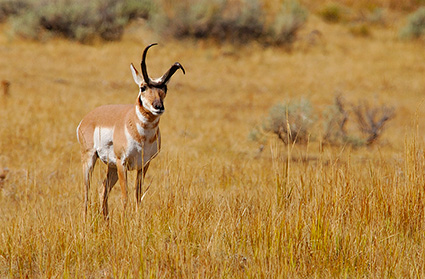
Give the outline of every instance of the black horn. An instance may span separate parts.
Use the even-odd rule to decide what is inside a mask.
[[[141,64],[141,68],[143,77],[148,86],[151,86],[152,84],[152,82],[149,77],[147,72],[146,63],[146,58],[147,52],[149,48],[155,45],[157,45],[157,43],[154,43],[149,45],[144,49]]]
[[[165,85],[175,72],[179,69],[181,69],[184,75],[185,73],[185,71],[183,67],[180,63],[176,62],[170,68],[161,78],[158,83],[158,84],[162,86]]]

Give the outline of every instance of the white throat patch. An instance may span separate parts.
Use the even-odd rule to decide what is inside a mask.
[[[136,114],[139,120],[143,123],[149,125],[146,127],[155,127],[159,120],[159,117],[158,117],[152,122],[149,121],[141,112],[139,107],[137,105],[135,109],[136,110]],[[145,129],[138,124],[137,125],[137,126],[139,134],[143,134],[144,132],[140,131]]]
[[[141,112],[139,106],[137,106],[135,107],[136,113],[136,114],[138,118],[141,122],[146,123],[148,122],[148,120]],[[143,105],[144,107],[144,102]]]

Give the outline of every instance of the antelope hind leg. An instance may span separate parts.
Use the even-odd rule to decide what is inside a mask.
[[[85,213],[85,217],[87,216],[89,197],[88,198],[90,186],[90,181],[92,174],[93,169],[95,165],[97,159],[97,155],[96,152],[88,151],[89,152],[82,153],[83,174],[84,182],[84,201]]]

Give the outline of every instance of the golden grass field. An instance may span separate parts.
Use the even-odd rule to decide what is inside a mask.
[[[0,78],[11,82],[9,96],[0,96],[0,164],[9,169],[8,177],[0,187],[0,278],[399,278],[420,278],[425,276],[425,178],[424,139],[425,54],[423,41],[400,41],[396,36],[406,17],[393,13],[386,26],[372,26],[370,37],[354,36],[345,24],[329,24],[312,14],[291,51],[253,43],[241,46],[208,42],[164,40],[136,22],[129,26],[121,42],[85,45],[56,38],[38,42],[19,39],[11,34],[8,25],[0,25]],[[82,117],[96,106],[114,103],[134,103],[138,90],[131,77],[130,62],[139,65],[142,49],[151,42],[160,43],[148,53],[147,63],[151,77],[159,76],[176,60],[186,68],[186,76],[177,71],[171,81],[160,126],[163,140],[161,154],[152,162],[143,187],[150,186],[139,210],[135,211],[134,174],[129,175],[130,206],[124,215],[118,185],[112,191],[110,201],[111,218],[108,224],[100,214],[98,193],[107,168],[97,162],[90,194],[92,204],[86,223],[83,214],[83,181],[75,130]],[[308,98],[319,110],[333,103],[336,92],[342,92],[346,99],[354,102],[363,98],[396,107],[396,115],[378,142],[370,148],[320,147],[316,139],[306,146],[285,146],[272,136],[266,144],[263,152],[259,154],[259,144],[248,140],[248,133],[265,118],[270,107],[279,102]],[[310,33],[318,29],[321,34],[311,43]]]

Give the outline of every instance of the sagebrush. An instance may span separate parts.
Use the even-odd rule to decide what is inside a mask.
[[[63,36],[70,39],[84,42],[91,41],[94,37],[99,37],[105,40],[119,40],[128,22],[136,18],[145,18],[147,25],[160,34],[181,38],[189,37],[194,38],[211,38],[221,41],[228,41],[234,43],[243,43],[254,40],[280,45],[285,44],[290,44],[295,40],[296,35],[307,19],[307,10],[300,5],[296,0],[285,0],[274,20],[270,23],[266,23],[264,6],[260,0],[242,0],[238,2],[227,0],[217,0],[211,1],[199,0],[177,1],[172,2],[147,0],[140,1],[134,0],[98,0],[90,1],[78,0],[74,1],[60,0],[22,0],[15,2],[4,0],[0,5],[0,20],[10,17],[14,31],[24,37],[41,40],[45,33]]]
[[[160,33],[164,33],[179,38],[185,37],[206,38],[211,38],[221,41],[229,41],[235,43],[242,43],[254,40],[260,41],[269,44],[285,45],[290,44],[295,40],[297,33],[307,20],[307,10],[294,0],[284,0],[278,13],[270,23],[266,23],[265,12],[261,1],[257,0],[241,0],[237,6],[234,1],[224,0],[207,1],[203,0],[193,0],[183,2],[174,2],[170,5],[169,10],[163,8],[156,16],[156,22],[154,25]]]
[[[415,39],[425,36],[425,7],[421,7],[416,11],[410,14],[407,20],[407,24],[400,30],[400,37],[406,39]]]
[[[312,139],[320,139],[324,144],[337,145],[349,145],[354,147],[369,146],[377,142],[383,132],[389,121],[395,117],[395,108],[388,105],[371,105],[369,101],[364,99],[359,100],[358,104],[348,103],[340,94],[334,98],[334,104],[326,107],[323,111],[316,111],[309,100],[303,99],[285,104],[278,104],[272,107],[269,112],[269,116],[265,119],[262,125],[256,127],[250,132],[249,137],[252,140],[264,143],[266,134],[269,133],[275,134],[284,144],[293,143],[303,144],[307,143]],[[323,130],[313,129],[318,119],[316,113],[321,115],[321,119]]]
[[[119,40],[123,34],[124,28],[129,21],[138,17],[149,17],[150,12],[155,8],[152,0],[134,1],[136,0],[109,0],[103,1],[99,0],[91,1],[78,0],[74,1],[60,0],[40,0],[36,1],[26,0],[22,0],[17,8],[7,14],[11,17],[12,26],[16,33],[28,38],[37,39],[42,39],[45,33],[62,36],[76,41],[86,42],[98,37],[104,40]]]

